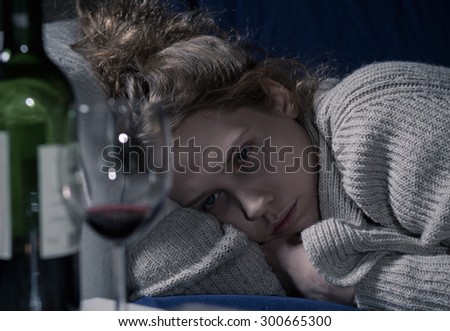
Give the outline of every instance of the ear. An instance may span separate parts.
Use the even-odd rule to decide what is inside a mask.
[[[262,87],[265,92],[272,102],[272,108],[276,111],[294,119],[298,117],[299,113],[297,107],[294,107],[293,97],[292,92],[282,85],[277,82],[270,79],[264,79],[262,83]]]

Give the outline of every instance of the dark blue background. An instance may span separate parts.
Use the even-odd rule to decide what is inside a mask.
[[[237,0],[202,0],[197,3],[217,12],[216,17],[220,18],[224,26],[234,27],[242,33],[250,32],[253,39],[265,48],[271,50],[278,55],[297,56],[306,63],[315,64],[325,62],[336,68],[338,73],[345,74],[362,65],[376,61],[393,60],[419,61],[434,64],[444,65],[450,67],[450,1],[446,0]]]

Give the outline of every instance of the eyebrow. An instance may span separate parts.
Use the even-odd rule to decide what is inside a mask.
[[[232,157],[235,153],[236,149],[235,147],[239,145],[238,143],[246,133],[247,133],[248,129],[244,129],[244,130],[240,132],[227,149],[225,168],[226,170],[232,159]],[[205,197],[210,195],[210,193],[203,192],[198,196],[186,204],[187,207],[191,208],[193,207],[205,198]]]

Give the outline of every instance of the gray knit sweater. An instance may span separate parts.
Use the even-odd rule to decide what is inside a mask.
[[[320,149],[321,172],[319,182],[321,222],[302,232],[302,239],[310,260],[324,278],[335,285],[356,287],[356,303],[361,309],[416,310],[450,310],[450,69],[414,63],[389,62],[367,66],[355,72],[342,81],[326,82],[316,95],[314,120],[306,119],[307,128]]]

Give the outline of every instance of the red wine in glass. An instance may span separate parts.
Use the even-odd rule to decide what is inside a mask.
[[[130,236],[144,221],[147,217],[151,217],[152,212],[150,207],[134,205],[120,204],[114,205],[97,206],[86,209],[86,219],[93,229],[103,236],[113,240],[121,240]]]
[[[71,213],[77,218],[83,218],[96,233],[112,242],[112,262],[113,287],[116,298],[116,310],[123,310],[127,307],[125,243],[133,237],[151,230],[156,223],[155,216],[162,205],[170,187],[171,180],[168,147],[172,140],[169,127],[164,116],[164,110],[161,105],[144,102],[136,103],[130,100],[108,100],[108,102],[93,103],[90,108],[96,110],[85,114],[82,121],[92,135],[85,143],[86,148],[71,148],[67,150],[67,157],[61,157],[61,177],[63,196]],[[145,130],[145,142],[138,138],[140,124],[135,120],[145,118],[149,125]],[[155,165],[168,164],[160,169]],[[96,144],[90,145],[91,139]],[[111,152],[115,155],[111,160]],[[103,123],[99,129],[99,123]]]

